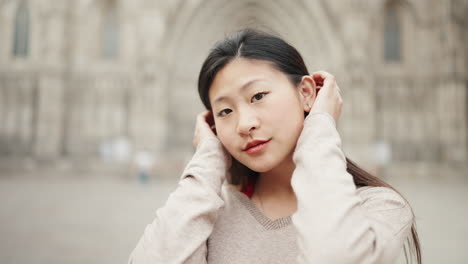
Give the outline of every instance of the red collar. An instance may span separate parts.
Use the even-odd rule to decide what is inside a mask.
[[[249,197],[250,199],[252,196],[254,191],[255,185],[255,179],[252,177],[248,177],[248,181],[247,183],[241,191],[243,193]]]

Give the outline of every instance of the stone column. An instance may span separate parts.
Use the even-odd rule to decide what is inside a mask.
[[[39,32],[42,40],[37,43],[40,68],[38,72],[36,81],[35,106],[36,117],[33,150],[34,156],[38,159],[55,159],[60,157],[62,146],[62,130],[64,110],[64,104],[63,97],[66,86],[64,71],[67,62],[64,60],[66,49],[66,40],[70,35],[68,4],[63,2],[50,6],[43,6],[39,13],[40,21],[36,25],[35,30]]]
[[[365,168],[370,168],[374,167],[374,148],[376,137],[376,126],[375,83],[375,73],[371,66],[371,55],[370,53],[372,42],[369,41],[370,35],[370,26],[371,20],[369,14],[363,11],[369,9],[368,5],[366,1],[358,0],[354,0],[341,7],[340,11],[341,21],[340,20],[342,38],[346,52],[345,62],[339,73],[338,83],[342,90],[342,94],[344,101],[342,117],[339,123],[341,127],[343,142],[343,148],[346,154],[352,159]]]

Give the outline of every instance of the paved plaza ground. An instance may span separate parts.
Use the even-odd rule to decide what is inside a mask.
[[[170,192],[176,188],[177,184],[176,180],[164,179],[153,179],[148,185],[142,185],[135,181],[121,178],[115,179],[108,177],[36,177],[29,177],[0,177],[0,242],[0,263],[5,264],[36,263],[58,264],[71,263],[103,264],[108,263],[126,263],[129,254],[144,230],[146,224],[152,220],[155,210],[164,204]],[[400,179],[391,181],[411,202],[417,216],[417,222],[423,249],[424,264],[468,263],[468,194],[468,181],[405,181]]]

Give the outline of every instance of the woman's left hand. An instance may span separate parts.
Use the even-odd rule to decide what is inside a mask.
[[[334,118],[335,122],[337,122],[342,110],[343,100],[340,93],[340,89],[336,81],[334,76],[327,72],[323,71],[313,72],[312,76],[317,86],[322,88],[317,90],[317,93],[315,101],[311,108],[310,113],[325,112],[329,114]]]

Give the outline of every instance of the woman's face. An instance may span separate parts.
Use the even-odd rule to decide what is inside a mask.
[[[266,172],[272,170],[286,159],[291,159],[297,141],[303,127],[304,117],[304,111],[308,110],[306,99],[301,91],[291,83],[286,75],[272,66],[269,62],[241,58],[237,58],[231,62],[218,72],[209,91],[209,96],[215,121],[217,135],[221,142],[227,150],[235,159],[256,172]],[[253,143],[256,147],[246,149],[249,143]]]

